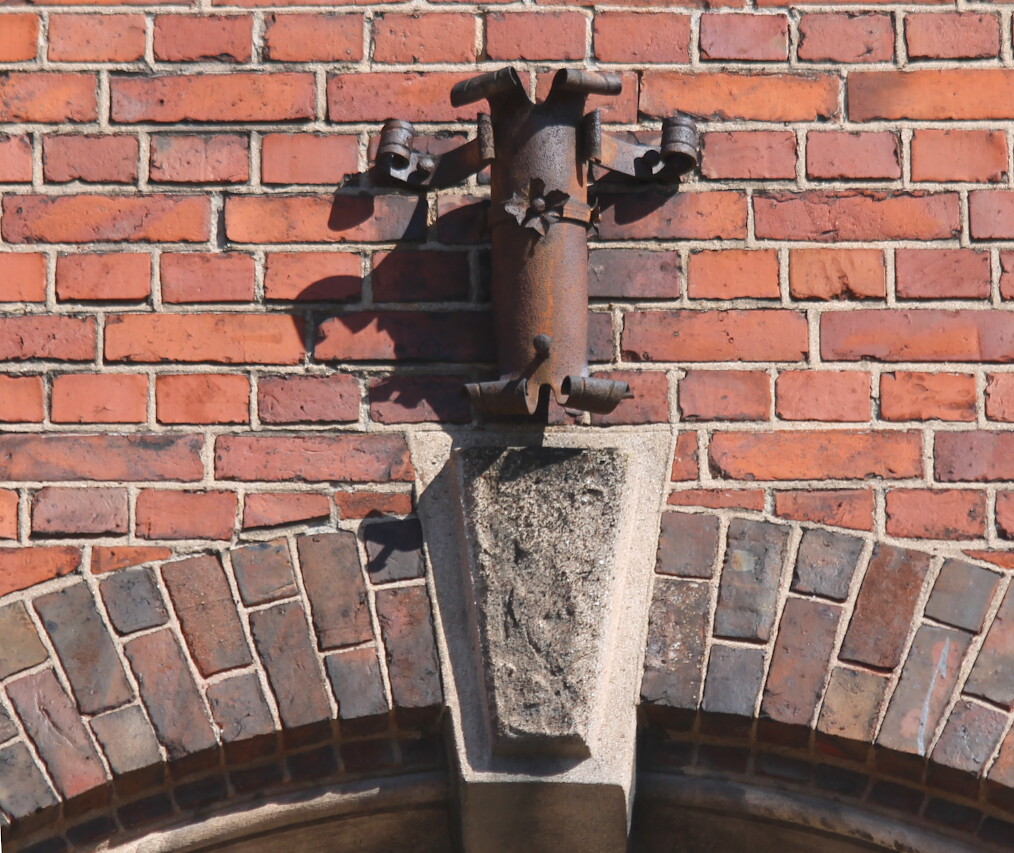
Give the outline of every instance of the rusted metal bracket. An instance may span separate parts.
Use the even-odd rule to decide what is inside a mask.
[[[414,129],[408,122],[392,119],[383,126],[374,174],[376,180],[424,191],[452,186],[491,165],[491,202],[488,223],[491,234],[493,279],[492,295],[500,379],[465,386],[477,409],[492,416],[530,416],[546,409],[549,391],[566,408],[606,413],[631,394],[627,383],[588,376],[588,233],[596,225],[598,209],[588,203],[591,165],[632,178],[664,184],[675,191],[680,177],[697,165],[699,144],[696,128],[689,117],[678,114],[663,120],[661,144],[655,148],[603,134],[600,111],[584,112],[588,95],[618,95],[623,87],[619,75],[571,69],[557,71],[548,97],[541,103],[532,103],[515,68],[509,67],[458,83],[451,90],[451,105],[462,106],[485,99],[491,112],[478,114],[476,138],[444,155],[423,154],[413,149]]]

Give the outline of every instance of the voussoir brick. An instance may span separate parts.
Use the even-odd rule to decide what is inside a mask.
[[[725,556],[720,581],[714,628],[715,635],[720,637],[766,641],[769,637],[774,623],[776,601],[788,543],[789,528],[782,525],[742,519],[733,519],[729,526]]]
[[[313,623],[321,649],[328,650],[356,644],[374,639],[365,585],[355,536],[347,531],[302,536],[296,539],[301,570],[311,609]]]

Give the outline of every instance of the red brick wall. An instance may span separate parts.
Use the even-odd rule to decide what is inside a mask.
[[[630,380],[637,397],[593,425],[671,423],[678,426],[671,504],[728,508],[875,532],[883,538],[953,541],[966,553],[1003,552],[1014,538],[1014,375],[1013,195],[1007,120],[1014,117],[1010,17],[1000,5],[959,12],[953,4],[797,6],[631,2],[613,8],[444,5],[436,12],[350,4],[335,11],[249,0],[227,5],[202,1],[163,7],[5,3],[0,9],[0,359],[0,596],[73,571],[103,571],[239,541],[282,526],[410,511],[412,473],[404,434],[424,422],[474,423],[459,385],[490,374],[487,255],[480,226],[482,183],[428,197],[332,195],[342,175],[365,168],[381,121],[393,115],[451,133],[450,145],[471,131],[476,107],[451,108],[448,87],[475,72],[514,62],[540,94],[561,62],[622,72],[624,94],[602,104],[610,129],[657,129],[660,117],[678,109],[698,116],[703,138],[702,169],[657,210],[628,197],[608,206],[593,251],[592,370]]]

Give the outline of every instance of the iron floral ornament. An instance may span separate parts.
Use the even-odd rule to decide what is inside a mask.
[[[550,390],[565,408],[607,413],[631,393],[627,383],[588,376],[588,233],[597,221],[597,208],[588,204],[593,165],[632,178],[666,184],[675,192],[680,177],[697,165],[699,139],[692,119],[680,114],[663,119],[661,143],[657,148],[630,142],[602,133],[600,111],[584,112],[588,95],[617,96],[623,87],[619,75],[570,69],[557,71],[548,97],[541,104],[531,101],[516,70],[510,67],[460,82],[451,89],[451,103],[456,107],[487,100],[491,112],[478,114],[476,138],[444,155],[425,155],[413,149],[414,129],[407,121],[388,120],[382,132],[374,174],[379,182],[395,182],[421,191],[455,185],[489,165],[491,169],[491,203],[488,219],[492,251],[492,300],[500,377],[495,380],[465,386],[476,408],[490,416],[530,416],[545,410]]]

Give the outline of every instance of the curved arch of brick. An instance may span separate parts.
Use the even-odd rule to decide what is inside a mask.
[[[83,848],[101,839],[131,837],[270,792],[353,783],[365,777],[448,772],[439,726],[444,704],[418,522],[410,517],[364,523],[359,536],[348,530],[303,534],[98,576],[62,578],[0,602],[0,809],[12,850],[38,852]],[[979,843],[1009,843],[1014,836],[1014,745],[1010,709],[1014,699],[1014,599],[1009,577],[993,566],[818,527],[711,510],[663,514],[642,688],[641,771],[785,787],[924,823]]]

